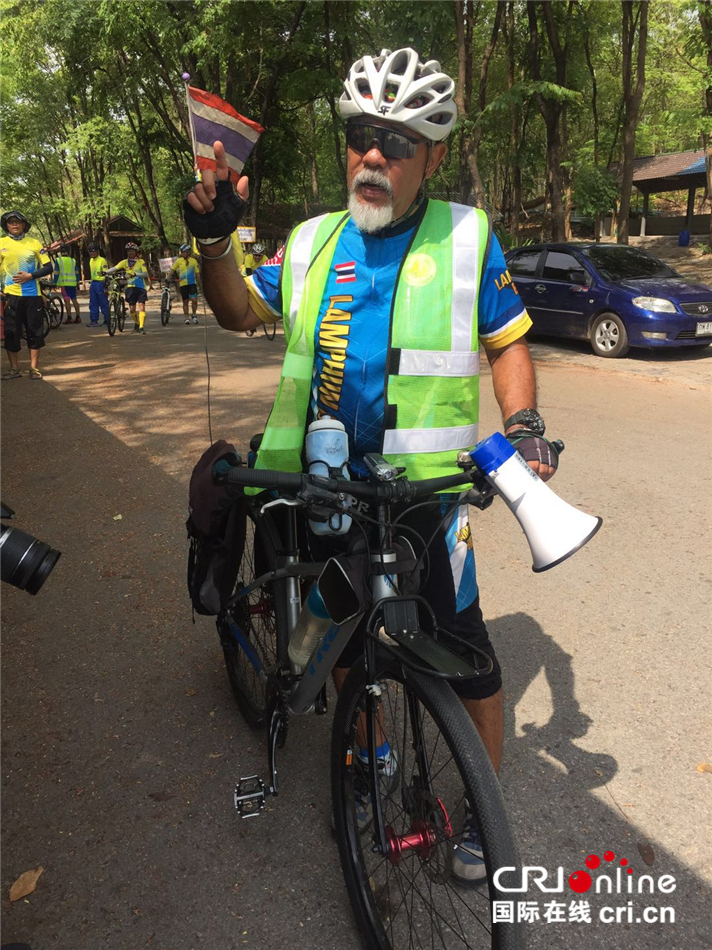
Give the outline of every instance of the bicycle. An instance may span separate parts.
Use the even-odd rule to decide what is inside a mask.
[[[244,498],[247,534],[234,594],[217,620],[229,681],[240,712],[253,729],[267,729],[268,783],[253,774],[237,781],[233,804],[244,819],[259,816],[269,795],[278,795],[277,750],[285,744],[290,714],[326,713],[326,680],[351,636],[365,620],[364,652],[341,686],[334,717],[331,752],[331,784],[335,829],[346,886],[365,947],[389,950],[402,947],[493,947],[502,950],[524,950],[522,924],[492,919],[492,901],[507,898],[505,887],[516,886],[520,864],[498,781],[476,728],[448,681],[478,677],[492,670],[492,660],[487,655],[439,627],[430,605],[416,593],[408,593],[407,580],[427,555],[428,541],[418,560],[391,504],[413,508],[419,500],[458,486],[471,486],[464,501],[485,509],[495,493],[476,470],[468,453],[459,453],[460,474],[411,482],[377,454],[364,458],[371,475],[368,482],[229,466],[225,460],[214,466],[215,479],[263,489],[263,494]],[[335,557],[321,565],[299,561],[296,509],[322,521],[347,511],[364,532],[358,562],[369,583],[360,594],[351,585],[354,563],[346,570]],[[288,645],[299,618],[303,587],[317,579],[330,619],[303,669],[290,665]],[[452,876],[452,858],[468,820],[474,818],[479,831],[487,873],[487,889],[465,885]],[[395,756],[397,775],[387,775],[378,763],[376,748],[386,737]],[[349,504],[349,496],[370,506],[368,516]],[[260,444],[254,437],[250,461]],[[450,511],[464,500],[457,495]]]
[[[59,329],[62,325],[64,317],[64,302],[61,294],[50,290],[51,285],[40,281],[40,288],[44,304],[46,316],[46,324],[48,328],[47,332],[52,329]]]
[[[172,303],[172,297],[170,287],[170,282],[166,279],[163,280],[163,288],[161,296],[160,307],[161,323],[163,326],[167,326],[170,319]]]
[[[126,279],[115,275],[111,275],[107,278],[108,286],[109,308],[109,318],[107,326],[109,335],[113,337],[117,329],[121,332],[123,332],[128,309],[123,295],[123,291],[127,283]]]

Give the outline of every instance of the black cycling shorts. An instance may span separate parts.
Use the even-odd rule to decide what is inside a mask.
[[[147,291],[143,288],[131,287],[127,287],[125,291],[125,297],[128,304],[132,306],[138,303],[143,303],[147,302]]]
[[[186,301],[190,299],[197,299],[197,285],[194,283],[180,286],[179,288],[182,300]]]
[[[485,652],[493,661],[492,671],[479,677],[460,682],[450,681],[456,693],[464,698],[485,699],[497,693],[502,685],[501,670],[482,615],[478,596],[464,609],[457,611],[455,582],[446,537],[446,528],[439,503],[417,509],[403,517],[402,523],[410,529],[403,532],[413,546],[419,557],[425,545],[417,540],[419,536],[426,543],[434,536],[422,574],[420,594],[427,600],[434,612],[439,626],[453,633],[471,645]],[[345,539],[318,537],[308,531],[309,558],[316,561],[324,560],[345,548]],[[359,626],[336,663],[339,668],[349,668],[363,653],[363,628]],[[392,516],[396,517],[397,509],[392,508]],[[357,530],[352,528],[349,537]]]
[[[23,325],[29,349],[41,349],[44,345],[44,304],[41,296],[24,296],[8,294],[5,299],[4,311],[5,349],[9,352],[19,352],[21,348],[21,340]]]

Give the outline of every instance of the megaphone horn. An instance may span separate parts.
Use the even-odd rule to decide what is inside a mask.
[[[473,461],[502,498],[517,519],[527,539],[532,555],[534,572],[543,572],[563,562],[591,540],[602,524],[602,518],[589,515],[563,501],[544,483],[502,434],[496,433],[478,444],[470,454]]]

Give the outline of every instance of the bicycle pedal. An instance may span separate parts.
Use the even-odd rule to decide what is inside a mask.
[[[241,818],[245,819],[259,816],[265,807],[267,792],[263,781],[256,775],[240,778],[235,787],[234,796],[234,806]]]

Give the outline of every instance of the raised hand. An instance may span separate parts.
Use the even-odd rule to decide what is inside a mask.
[[[195,213],[203,215],[215,211],[219,182],[228,182],[229,176],[229,168],[223,144],[219,140],[214,142],[213,149],[217,168],[215,172],[207,169],[202,171],[202,181],[196,183],[186,197],[186,202]],[[237,183],[237,197],[246,203],[249,193],[249,181],[247,176],[242,176]],[[223,186],[221,192],[225,191]],[[190,224],[186,218],[186,223]]]

